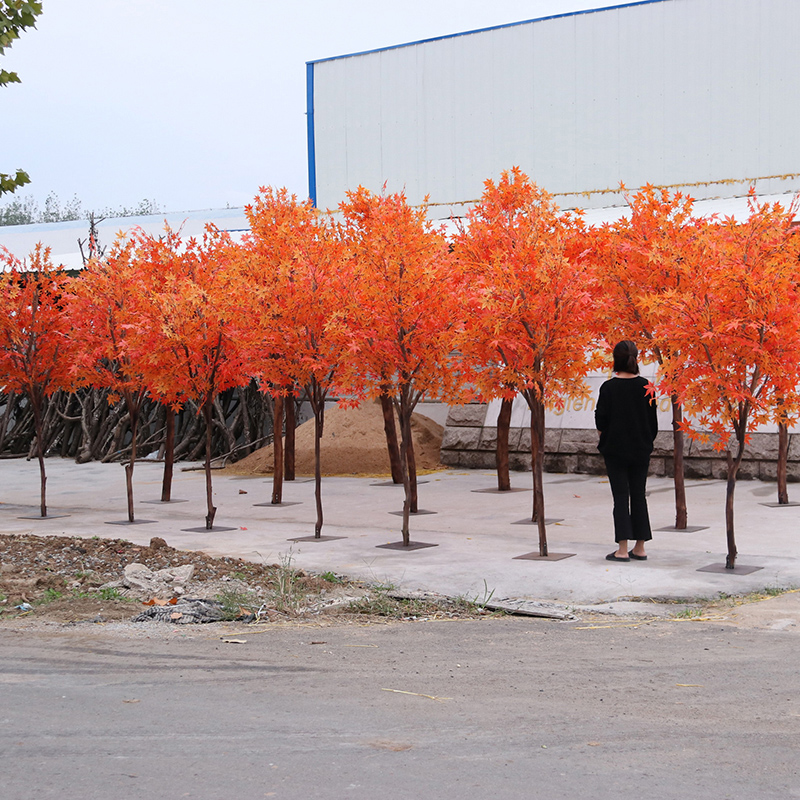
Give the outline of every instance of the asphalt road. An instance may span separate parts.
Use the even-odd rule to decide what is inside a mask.
[[[0,796],[5,800],[183,798],[253,800],[260,798],[312,799],[463,800],[497,798],[676,800],[686,798],[761,800],[800,797],[799,763],[800,697],[797,632],[741,629],[725,622],[563,622],[511,618],[476,621],[250,629],[228,636],[246,643],[222,642],[219,627],[170,628],[157,636],[126,636],[88,625],[52,632],[0,629]]]

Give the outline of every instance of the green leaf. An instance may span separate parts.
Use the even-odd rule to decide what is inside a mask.
[[[0,173],[0,195],[13,192],[18,188],[26,184],[30,183],[30,178],[26,172],[22,170],[18,170],[15,176]]]
[[[10,83],[21,83],[20,78],[16,72],[11,72],[4,70],[0,70],[0,85],[4,85]]]

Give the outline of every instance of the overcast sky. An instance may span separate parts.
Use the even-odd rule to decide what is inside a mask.
[[[40,205],[52,190],[63,203],[76,194],[86,208],[134,206],[144,198],[155,200],[164,212],[241,206],[250,200],[261,185],[285,186],[302,197],[308,196],[304,82],[307,61],[543,16],[619,4],[609,0],[283,0],[46,0],[36,29],[27,30],[0,61],[0,67],[18,72],[23,82],[0,89],[0,172],[27,169],[33,183],[16,193],[18,197],[34,196]]]

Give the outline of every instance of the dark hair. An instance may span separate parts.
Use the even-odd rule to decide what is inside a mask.
[[[623,340],[616,345],[613,350],[614,368],[614,372],[625,372],[638,375],[639,369],[637,361],[638,351],[634,342],[629,340]]]

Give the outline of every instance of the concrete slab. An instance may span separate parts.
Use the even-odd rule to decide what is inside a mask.
[[[75,464],[72,460],[47,459],[49,506],[68,517],[22,520],[19,515],[38,511],[38,467],[33,461],[7,460],[0,461],[0,532],[109,537],[120,536],[145,545],[153,536],[163,537],[171,546],[271,563],[289,559],[298,567],[319,572],[329,571],[410,590],[424,590],[478,600],[490,596],[583,605],[631,599],[716,597],[720,592],[735,594],[771,587],[800,586],[800,507],[773,509],[761,504],[775,485],[742,480],[736,492],[736,530],[741,564],[762,568],[751,574],[697,572],[712,563],[724,563],[725,541],[724,507],[725,483],[718,480],[688,482],[689,523],[702,529],[692,533],[655,531],[647,562],[613,564],[604,560],[613,545],[610,490],[604,477],[545,475],[545,511],[564,519],[547,527],[550,550],[577,554],[561,561],[514,559],[537,548],[536,527],[513,524],[531,510],[529,493],[500,496],[473,491],[491,485],[495,474],[486,470],[448,470],[429,475],[419,490],[419,504],[438,513],[411,519],[411,540],[440,545],[408,553],[377,546],[400,541],[400,521],[386,512],[397,509],[397,494],[373,489],[374,478],[339,477],[323,479],[324,535],[345,537],[321,543],[286,541],[314,534],[314,483],[286,482],[283,506],[264,508],[252,504],[269,498],[272,486],[216,473],[213,481],[217,531],[204,531],[205,493],[203,472],[176,472],[173,493],[188,503],[147,505],[146,517],[155,523],[113,528],[104,522],[124,516],[126,509],[124,470],[118,464]],[[654,478],[649,480],[651,521],[654,529],[675,523],[670,479]],[[137,497],[150,499],[160,494],[161,465],[139,463],[133,476]],[[520,474],[513,477],[520,486],[527,476]]]

